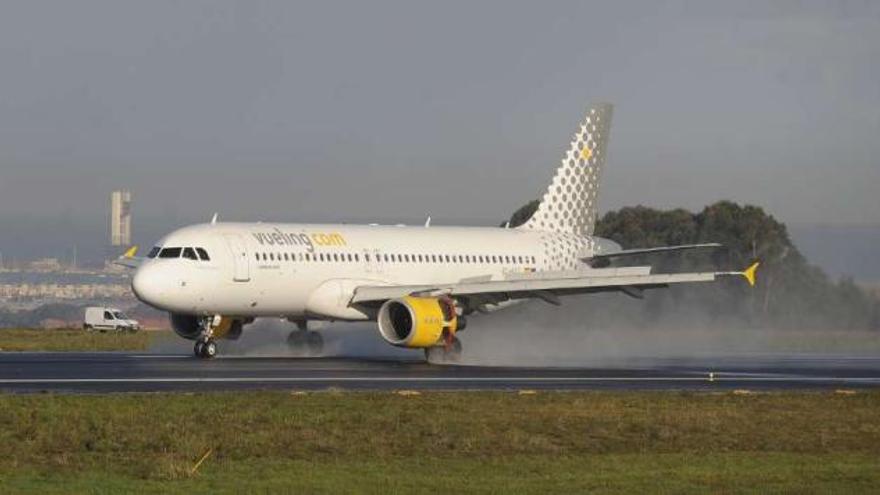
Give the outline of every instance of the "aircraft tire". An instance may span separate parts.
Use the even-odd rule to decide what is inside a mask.
[[[216,342],[212,339],[210,339],[204,343],[203,348],[203,357],[208,359],[216,357],[218,351]]]
[[[440,364],[450,364],[459,362],[461,357],[462,349],[462,345],[460,340],[455,338],[448,349],[444,346],[439,346],[427,348],[424,350],[426,359],[429,363]]]
[[[308,349],[309,355],[314,356],[318,356],[322,354],[324,345],[323,337],[320,333],[312,331],[308,331],[306,337],[306,345]]]

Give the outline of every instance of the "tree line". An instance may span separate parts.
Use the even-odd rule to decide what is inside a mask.
[[[818,267],[811,265],[793,243],[784,224],[756,206],[721,200],[695,213],[683,209],[661,210],[641,206],[627,207],[605,213],[597,222],[595,235],[613,240],[625,248],[642,248],[710,242],[720,242],[725,248],[711,252],[667,255],[626,259],[626,264],[651,264],[658,273],[691,270],[741,270],[755,260],[761,262],[756,287],[752,290],[739,280],[724,280],[717,284],[680,286],[653,292],[636,316],[648,322],[680,314],[697,315],[704,320],[718,320],[740,325],[793,329],[880,329],[880,300],[856,284],[852,278],[832,279]],[[527,221],[538,207],[538,201],[530,201],[511,216],[509,226],[514,227]]]

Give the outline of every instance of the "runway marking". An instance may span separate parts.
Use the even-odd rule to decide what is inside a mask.
[[[479,383],[502,382],[536,383],[541,382],[701,382],[711,383],[707,377],[408,377],[382,377],[208,377],[204,378],[192,377],[122,378],[70,378],[48,379],[0,379],[0,385],[37,384],[81,384],[104,383],[254,383],[267,382],[271,383],[324,382],[403,382],[407,383],[428,382],[466,382]],[[880,383],[880,377],[756,377],[716,376],[714,382],[724,381],[737,382],[831,382]]]

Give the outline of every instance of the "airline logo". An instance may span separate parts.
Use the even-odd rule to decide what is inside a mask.
[[[339,232],[320,232],[308,233],[304,232],[294,233],[286,233],[276,228],[272,231],[251,233],[259,245],[273,246],[277,245],[282,246],[304,246],[309,253],[314,251],[315,246],[329,247],[336,246],[347,246],[347,241]]]
[[[581,151],[581,158],[586,161],[590,159],[593,153],[591,149],[590,148],[585,146]]]

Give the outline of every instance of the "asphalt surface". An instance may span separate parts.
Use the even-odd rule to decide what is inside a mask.
[[[432,365],[415,360],[376,360],[356,358],[277,358],[221,357],[209,361],[180,354],[109,353],[0,353],[0,390],[8,392],[37,392],[48,391],[81,393],[179,391],[255,390],[263,389],[318,390],[332,388],[354,390],[583,390],[718,390],[747,389],[751,390],[880,388],[880,357],[809,355],[636,359],[612,367],[550,368],[528,368]]]

